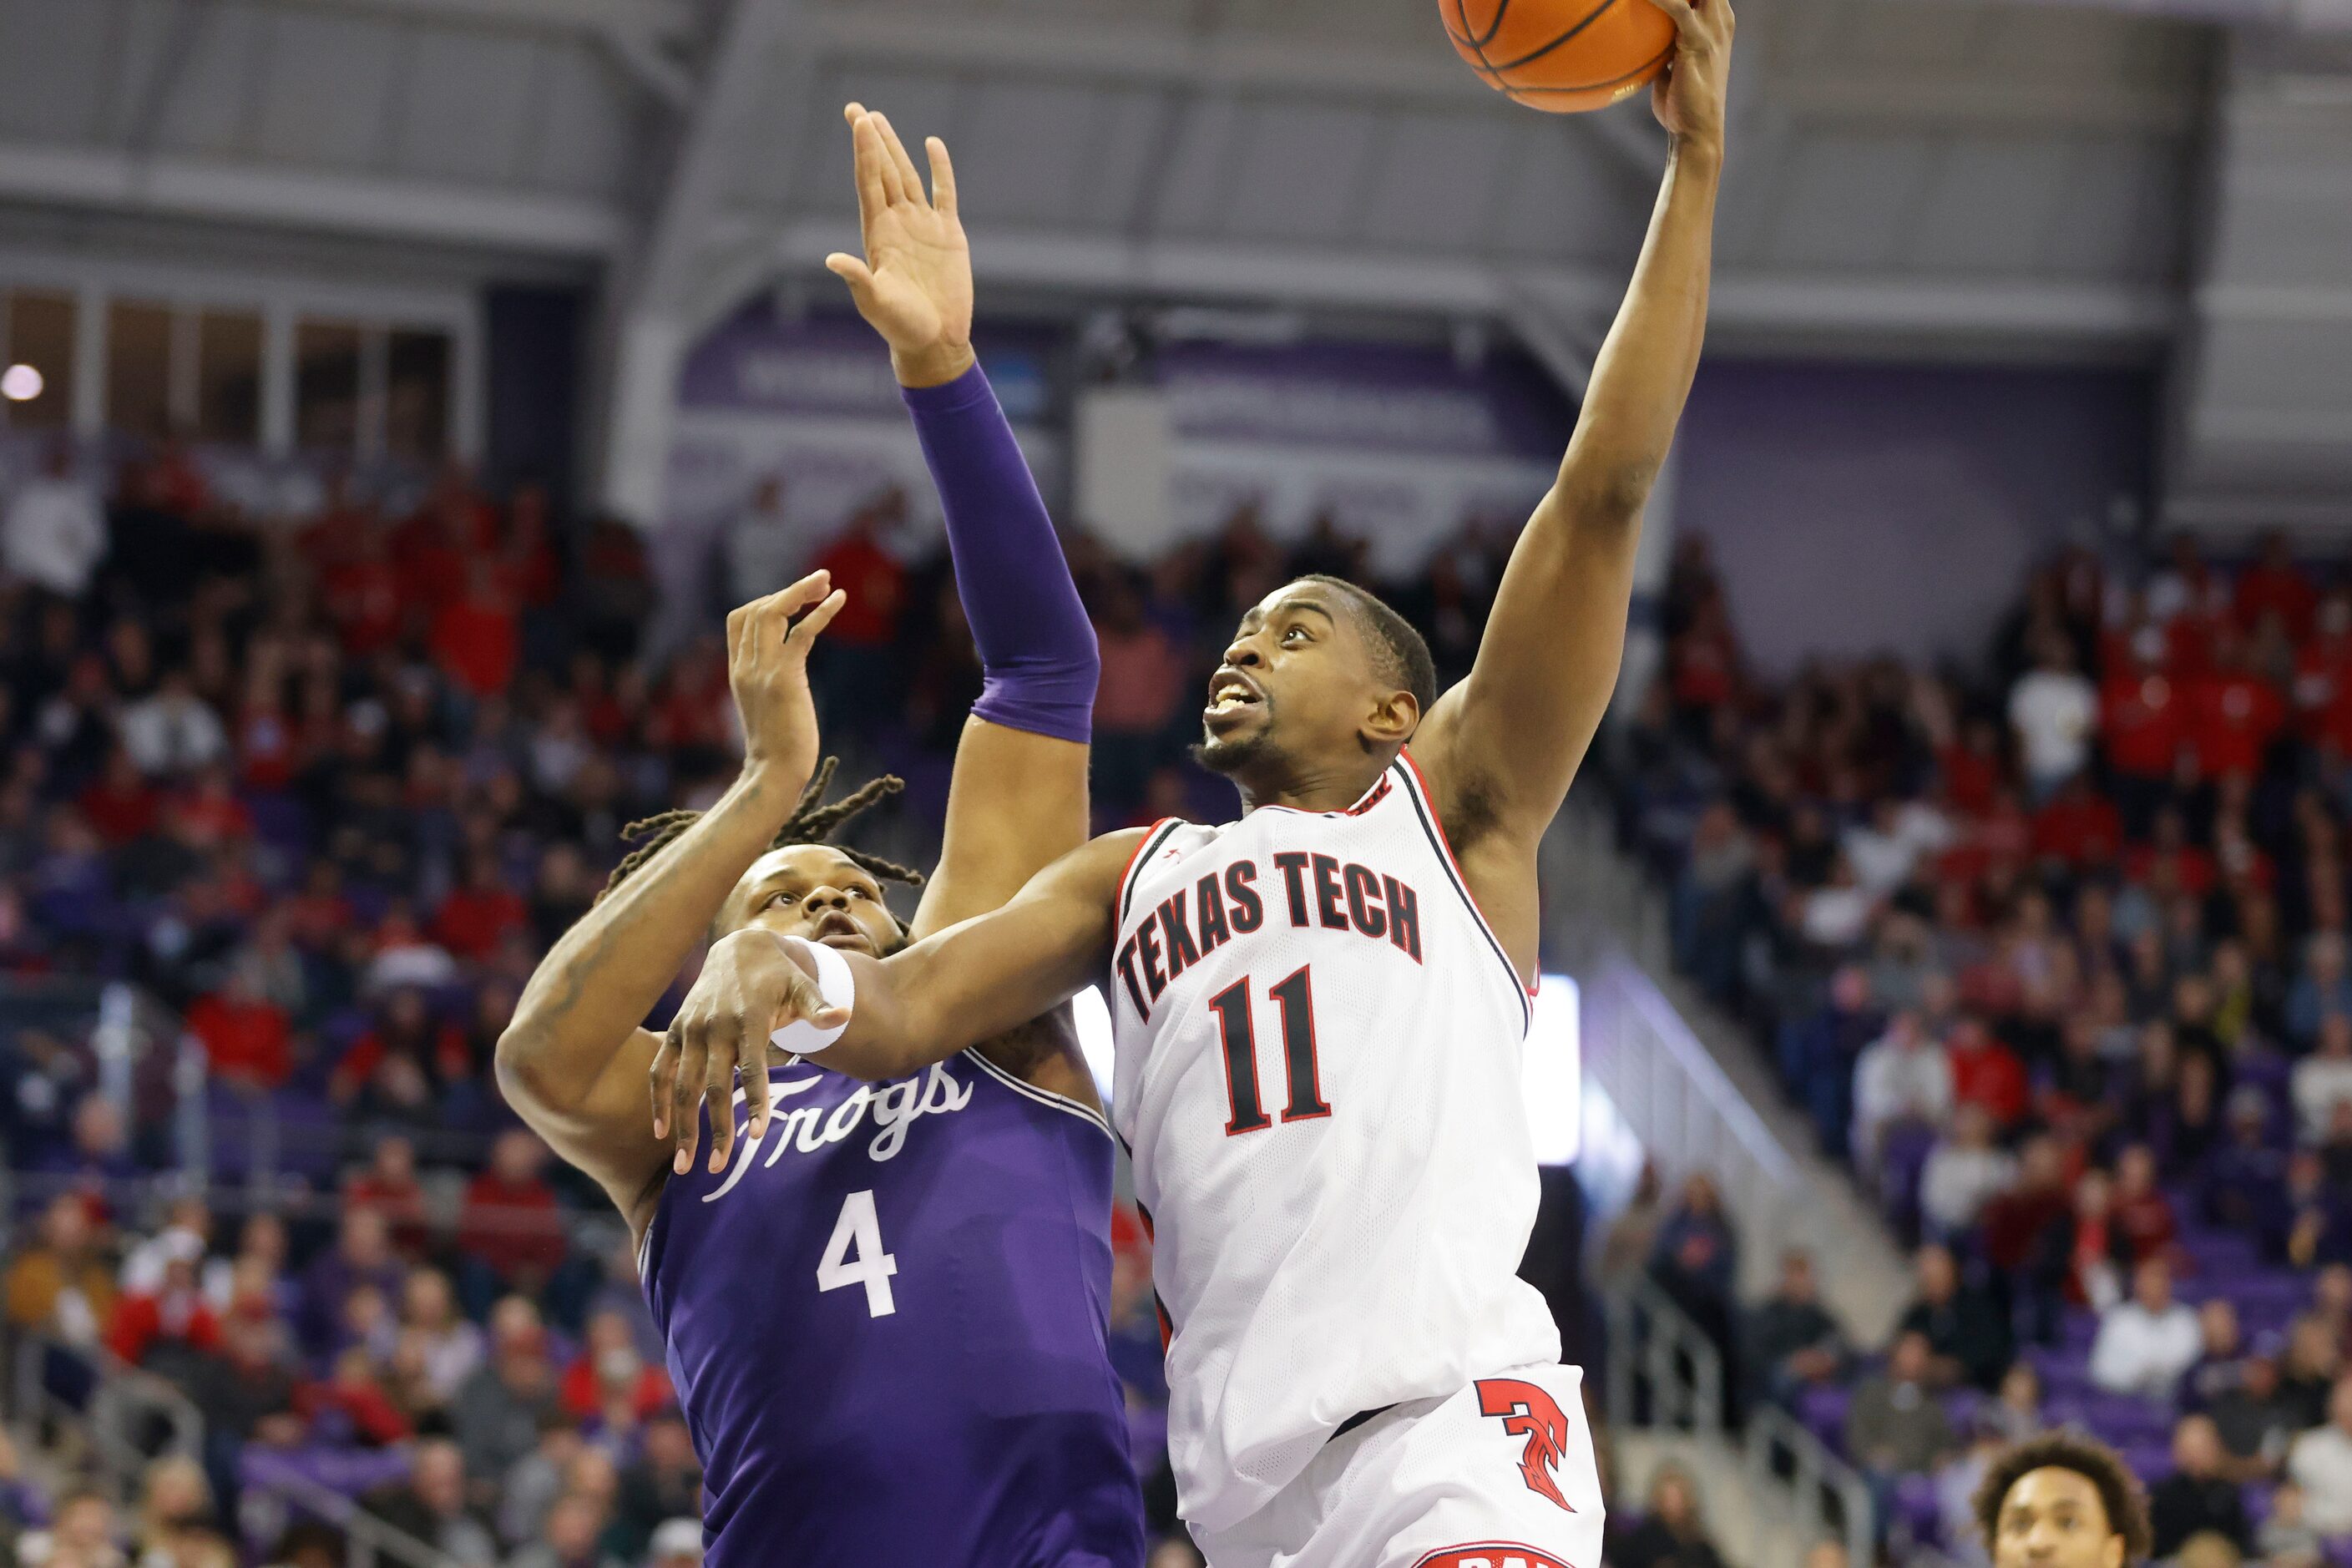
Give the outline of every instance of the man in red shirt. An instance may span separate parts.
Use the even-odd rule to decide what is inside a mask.
[[[435,917],[431,933],[439,944],[462,961],[485,962],[493,956],[507,932],[524,927],[529,912],[523,897],[506,883],[494,853],[477,849],[467,858],[463,882],[447,896]]]
[[[1955,1028],[1946,1048],[1951,1066],[1955,1105],[1980,1105],[2001,1129],[2014,1125],[2027,1107],[2028,1079],[2019,1058],[1975,1018],[1963,1018]]]
[[[2267,749],[2285,722],[2286,706],[2275,688],[2248,668],[2242,643],[2232,635],[2217,637],[2210,671],[2192,684],[2188,709],[2189,742],[2196,752],[2201,773],[2209,779],[2259,773]]]
[[[517,1130],[503,1133],[493,1146],[491,1164],[467,1186],[461,1210],[457,1241],[459,1253],[486,1268],[509,1289],[534,1296],[565,1259],[566,1241],[555,1194],[541,1174],[546,1154],[544,1145],[530,1132]]]
[[[100,776],[84,789],[75,802],[79,812],[110,847],[121,847],[150,833],[157,824],[162,800],[160,794],[150,786],[125,750],[118,744],[109,750]]]
[[[2077,773],[2037,815],[2033,824],[2033,847],[2037,858],[2059,861],[2074,869],[2110,865],[2120,857],[2123,845],[2122,821],[2114,805],[2097,792],[2085,773]]]
[[[2135,656],[2126,662],[2113,665],[2102,687],[2100,734],[2126,825],[2133,834],[2144,833],[2173,769],[2185,735],[2181,686],[2152,661]]]
[[[2294,563],[2284,532],[2274,530],[2263,535],[2257,562],[2238,577],[2234,597],[2234,615],[2240,629],[2251,633],[2269,612],[2280,615],[2291,637],[2300,642],[2309,631],[2317,595],[2308,577]]]
[[[222,1342],[219,1324],[198,1287],[196,1267],[203,1253],[203,1243],[190,1233],[177,1233],[163,1239],[166,1251],[163,1278],[152,1291],[126,1295],[117,1302],[106,1332],[107,1347],[126,1363],[142,1366],[161,1347],[174,1346],[195,1352],[218,1352]]]
[[[204,1047],[214,1075],[249,1089],[265,1090],[281,1087],[292,1071],[290,1028],[286,1014],[257,993],[243,969],[233,967],[222,990],[198,998],[189,1008],[184,1023]]]
[[[811,662],[812,679],[819,682],[821,701],[827,714],[877,706],[890,700],[891,653],[905,595],[905,570],[880,542],[885,529],[904,514],[904,497],[895,489],[852,516],[839,538],[819,553],[813,569],[830,572],[834,586],[848,595]]]
[[[348,539],[340,542],[341,556],[322,573],[320,583],[323,604],[347,654],[363,659],[397,643],[404,631],[411,603],[403,574],[392,561],[382,521],[371,515],[353,518]]]
[[[499,584],[493,566],[478,559],[465,567],[465,593],[444,605],[434,618],[430,640],[436,661],[461,689],[478,698],[502,694],[511,682],[520,647],[514,602]]]

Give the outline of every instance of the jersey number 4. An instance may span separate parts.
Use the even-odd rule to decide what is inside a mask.
[[[1328,1117],[1331,1107],[1321,1098],[1309,969],[1304,966],[1268,990],[1279,1009],[1287,1101],[1280,1118],[1285,1123]],[[1230,1136],[1264,1130],[1274,1124],[1265,1111],[1261,1096],[1250,980],[1245,977],[1214,996],[1210,1005],[1218,1016],[1231,1114],[1224,1131]]]
[[[870,1318],[895,1314],[895,1302],[889,1280],[898,1271],[895,1257],[883,1249],[872,1190],[861,1190],[848,1194],[815,1274],[820,1294],[852,1286],[863,1286]]]

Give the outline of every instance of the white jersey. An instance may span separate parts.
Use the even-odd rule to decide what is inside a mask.
[[[1559,1359],[1559,1335],[1541,1295],[1516,1277],[1538,1209],[1538,1173],[1521,1102],[1520,1058],[1532,1001],[1469,895],[1414,764],[1402,755],[1351,809],[1317,814],[1267,806],[1223,827],[1162,821],[1148,834],[1121,879],[1112,985],[1116,1047],[1114,1121],[1133,1158],[1139,1199],[1155,1236],[1155,1282],[1169,1342],[1170,1450],[1186,1521],[1214,1531],[1248,1518],[1301,1473],[1342,1422],[1395,1402],[1451,1395],[1478,1376]]]

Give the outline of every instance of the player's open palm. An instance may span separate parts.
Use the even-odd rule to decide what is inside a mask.
[[[853,102],[844,110],[852,131],[865,257],[835,252],[825,265],[848,284],[856,308],[901,359],[969,352],[973,310],[973,287],[968,242],[958,216],[954,174],[945,144],[935,137],[926,142],[933,184],[928,198],[915,165],[887,118]]]
[[[1666,72],[1653,84],[1653,108],[1661,124],[1677,139],[1706,144],[1719,150],[1724,142],[1730,58],[1737,22],[1729,0],[1649,0],[1674,19],[1677,32],[1676,48]]]
[[[772,768],[795,790],[813,773],[819,757],[817,722],[807,674],[807,658],[816,638],[845,602],[845,594],[831,587],[829,574],[819,571],[762,599],[739,607],[729,616],[730,681],[744,736],[747,768]]]

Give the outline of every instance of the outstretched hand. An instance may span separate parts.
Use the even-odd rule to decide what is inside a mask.
[[[886,117],[852,102],[844,111],[852,132],[864,258],[836,251],[824,265],[847,283],[858,312],[889,344],[902,384],[919,386],[951,381],[974,363],[971,343],[973,290],[969,246],[958,216],[954,173],[945,144],[936,136],[926,141],[933,184],[928,199],[915,165]]]
[[[1724,143],[1729,60],[1737,22],[1729,0],[1649,0],[1675,21],[1677,36],[1675,53],[1664,74],[1652,84],[1653,109],[1660,123],[1681,143],[1695,143],[1719,153]]]
[[[765,1135],[772,1108],[767,1069],[771,1033],[797,1019],[830,1029],[848,1021],[845,1010],[827,1005],[816,982],[787,953],[771,931],[754,927],[738,931],[712,944],[698,979],[676,1014],[650,1069],[649,1087],[656,1138],[677,1134],[672,1171],[683,1176],[693,1168],[701,1131],[695,1111],[698,1099],[707,1106],[711,1134],[709,1171],[724,1172],[734,1151],[733,1090],[740,1080],[748,1112],[744,1134],[755,1146]]]
[[[816,767],[819,742],[814,707],[807,675],[807,658],[815,640],[845,602],[845,594],[831,587],[829,573],[820,571],[729,614],[730,685],[744,734],[746,769],[772,769],[796,792]]]

